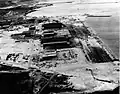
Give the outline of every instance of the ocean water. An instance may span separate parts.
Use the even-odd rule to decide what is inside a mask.
[[[88,25],[88,26],[93,28],[96,32],[99,37],[103,40],[106,45],[108,45],[115,55],[119,58],[119,42],[120,44],[119,35],[120,35],[119,31],[120,33],[119,28],[119,24],[120,26],[119,21],[119,17],[116,13],[115,15],[113,15],[110,17],[91,17],[87,18],[86,22]]]
[[[99,2],[115,2],[119,0],[102,0],[98,1],[94,0],[34,0],[32,1],[47,2],[45,3],[49,2],[54,3],[54,5],[54,6],[47,7],[45,8],[41,8],[34,12],[30,13],[31,14],[30,16],[44,15],[44,16],[48,15],[52,16],[53,15],[59,15],[59,16],[64,14],[65,15],[72,14],[72,13],[84,15],[85,13],[90,14],[96,14],[100,13],[100,15],[105,14],[113,14],[115,12],[119,11],[119,4],[117,3],[111,3],[99,4]],[[98,35],[110,48],[115,54],[118,58],[119,56],[119,34],[119,18],[118,14],[115,14],[111,16],[113,17],[91,17],[87,18],[86,23],[87,23],[89,27],[91,27],[96,31]],[[14,2],[17,1],[17,3],[23,1],[21,2],[25,1],[29,2],[33,0],[10,0]],[[83,3],[93,3],[93,2],[98,4],[80,4]],[[68,1],[73,1],[73,3],[64,3]],[[0,0],[1,2],[5,2],[9,0]],[[56,2],[65,2],[63,3],[55,3]]]

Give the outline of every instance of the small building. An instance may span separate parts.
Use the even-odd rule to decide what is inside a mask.
[[[41,61],[48,60],[50,60],[57,57],[56,51],[52,52],[47,52],[44,54],[43,55],[41,59]]]

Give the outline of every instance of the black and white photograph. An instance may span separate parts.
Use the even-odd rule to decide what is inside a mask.
[[[120,38],[119,40],[120,32],[120,0],[0,0],[0,94],[120,94]]]

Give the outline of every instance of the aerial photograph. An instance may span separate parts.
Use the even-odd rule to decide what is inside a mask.
[[[120,38],[119,40],[120,32],[120,0],[0,0],[0,94],[120,94]]]

